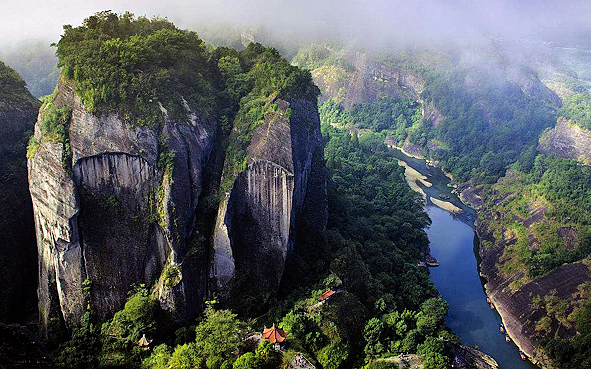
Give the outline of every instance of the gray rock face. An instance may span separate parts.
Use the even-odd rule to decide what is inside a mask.
[[[539,148],[542,153],[548,155],[555,155],[564,158],[577,160],[582,159],[585,164],[590,164],[591,160],[591,131],[582,128],[572,124],[564,119],[560,119],[557,124],[556,127],[543,133],[539,141]]]
[[[251,142],[247,149],[248,157],[248,168],[236,177],[233,187],[220,206],[215,229],[211,270],[212,289],[227,297],[234,289],[239,288],[248,295],[255,296],[263,292],[272,292],[278,289],[283,273],[287,253],[297,245],[295,234],[295,220],[301,211],[307,194],[312,191],[310,176],[314,165],[313,156],[318,152],[322,153],[322,140],[319,128],[319,118],[315,105],[303,100],[293,100],[288,102],[278,101],[284,112],[288,107],[292,110],[291,120],[283,113],[268,114],[253,133]],[[314,186],[325,192],[325,182]],[[320,221],[317,226],[323,228],[327,222],[325,217],[323,225]],[[322,207],[317,212],[322,213]]]
[[[453,368],[470,369],[498,369],[499,367],[498,363],[490,356],[474,348],[461,344],[452,344],[451,346],[454,355],[453,364]]]
[[[419,100],[424,87],[424,81],[417,76],[403,69],[381,63],[372,59],[365,54],[357,52],[355,58],[355,70],[347,88],[347,93],[343,105],[348,108],[356,103],[367,102],[372,102],[382,96],[405,96],[417,100]]]
[[[181,318],[200,306],[192,303],[195,295],[205,295],[204,278],[184,278],[190,271],[182,271],[188,248],[186,241],[190,236],[195,222],[194,214],[201,188],[202,167],[211,150],[215,127],[213,123],[201,120],[187,107],[187,122],[172,121],[164,114],[163,128],[133,127],[116,114],[97,116],[88,113],[75,91],[74,82],[60,81],[54,107],[69,106],[73,108],[69,131],[72,154],[72,174],[62,165],[62,144],[43,140],[35,156],[29,159],[29,179],[37,230],[39,258],[39,285],[38,292],[41,324],[46,332],[65,323],[66,328],[76,326],[88,302],[99,318],[105,318],[122,308],[131,285],[143,283],[150,286],[154,280],[159,280],[156,290],[163,308],[172,310],[174,317]],[[174,168],[164,168],[157,166],[159,156],[174,151]],[[158,276],[166,269],[173,267],[181,271],[172,282]],[[84,295],[82,283],[87,279],[92,282],[89,296]],[[38,126],[35,135],[42,138]]]

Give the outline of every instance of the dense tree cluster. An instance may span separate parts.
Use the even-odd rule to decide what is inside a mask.
[[[83,25],[78,27],[64,26],[64,34],[57,44],[58,65],[62,68],[65,76],[76,81],[78,94],[89,111],[93,113],[119,112],[130,123],[155,127],[161,118],[160,105],[164,106],[171,117],[182,118],[186,103],[192,109],[206,116],[217,118],[223,110],[236,109],[241,98],[249,94],[253,97],[268,97],[272,92],[281,97],[291,93],[305,97],[316,97],[318,93],[311,81],[309,73],[290,65],[280,57],[277,51],[254,44],[240,53],[232,49],[224,48],[213,50],[205,45],[194,32],[181,30],[165,19],[157,18],[151,20],[128,13],[120,16],[109,11],[96,14],[84,20]]]
[[[128,121],[134,124],[156,126],[160,115],[159,103],[165,106],[173,116],[183,111],[182,98],[194,109],[212,115],[215,108],[214,69],[208,59],[205,46],[195,33],[177,29],[173,24],[164,19],[135,18],[130,12],[120,16],[105,10],[84,20],[83,25],[78,27],[64,26],[64,33],[57,45],[58,64],[67,78],[77,81],[77,92],[91,113],[108,113],[117,111]]]
[[[591,94],[588,92],[582,92],[584,93],[574,94],[566,98],[563,106],[560,112],[561,115],[573,123],[591,131]]]
[[[353,125],[357,128],[362,129],[369,129],[375,132],[384,132],[395,137],[398,142],[404,142],[407,136],[421,125],[423,119],[420,104],[407,98],[383,97],[371,103],[363,103],[355,104],[349,109],[344,109],[341,105],[336,103],[332,100],[328,100],[319,107],[319,111],[327,122],[343,125]]]

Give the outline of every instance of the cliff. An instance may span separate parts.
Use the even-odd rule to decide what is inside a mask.
[[[581,160],[588,165],[591,161],[591,131],[582,128],[572,123],[565,119],[559,119],[557,125],[553,128],[543,133],[540,138],[539,143],[539,149],[541,153],[548,155],[553,155],[564,158],[577,160]]]
[[[234,295],[240,298],[257,298],[264,294],[269,298],[277,291],[281,282],[288,253],[296,248],[297,221],[304,217],[304,213],[310,213],[306,202],[314,201],[314,195],[321,198],[312,212],[319,220],[314,224],[308,224],[307,231],[311,232],[315,229],[324,229],[327,215],[326,196],[326,177],[321,175],[324,171],[322,140],[319,127],[319,119],[315,103],[302,99],[274,100],[279,108],[276,112],[266,114],[264,120],[252,131],[252,138],[246,150],[248,156],[247,167],[239,173],[235,174],[233,186],[229,189],[220,205],[213,237],[213,251],[211,267],[212,290],[218,292],[227,302]]]
[[[53,96],[41,109],[34,136],[37,147],[28,160],[29,180],[37,230],[39,261],[39,286],[38,291],[40,319],[45,335],[64,326],[70,328],[77,325],[82,314],[90,307],[101,321],[121,309],[132,286],[142,284],[150,285],[159,280],[154,291],[163,309],[171,311],[176,318],[182,318],[200,309],[200,297],[205,294],[204,276],[194,276],[200,269],[196,265],[207,263],[205,259],[191,260],[187,256],[191,248],[188,242],[195,223],[194,215],[201,189],[202,168],[211,150],[216,123],[196,115],[185,103],[186,120],[170,120],[165,108],[161,106],[163,124],[156,128],[132,126],[117,113],[91,115],[76,92],[76,82],[62,78]],[[65,108],[71,108],[71,118],[62,122],[65,133],[60,141],[44,130],[48,116]]]
[[[470,369],[495,369],[499,368],[498,363],[490,356],[474,348],[460,344],[452,344],[451,347],[454,353],[453,368]]]
[[[588,293],[591,279],[589,260],[585,255],[567,258],[563,255],[578,255],[580,229],[573,219],[564,224],[550,212],[555,206],[543,197],[534,195],[536,188],[522,180],[520,173],[511,171],[496,184],[490,188],[471,189],[472,197],[478,194],[479,218],[475,225],[480,241],[479,253],[481,258],[480,274],[486,281],[485,290],[502,319],[508,333],[517,346],[535,362],[541,365],[548,364],[541,344],[546,338],[557,337],[571,339],[578,334],[574,317]]]
[[[338,66],[323,66],[312,71],[314,81],[323,92],[320,102],[329,98],[341,100],[344,107],[348,108],[357,103],[372,102],[378,98],[385,96],[404,96],[412,99],[419,100],[424,88],[424,82],[420,76],[407,68],[380,62],[365,53],[357,52],[358,53],[347,52],[346,57],[350,62],[350,71]],[[430,106],[427,110],[426,115],[437,115],[435,107]]]
[[[589,266],[582,262],[578,262],[562,265],[551,273],[541,278],[528,281],[524,283],[518,281],[525,276],[519,272],[508,276],[501,270],[504,259],[502,251],[514,244],[516,240],[502,240],[496,239],[488,227],[489,223],[485,221],[477,223],[477,231],[481,240],[486,240],[491,247],[483,247],[481,242],[480,253],[482,260],[480,266],[481,276],[486,279],[486,291],[502,318],[507,331],[513,341],[534,363],[543,364],[545,355],[538,345],[544,336],[551,337],[555,335],[561,337],[572,338],[576,333],[574,325],[567,318],[581,299],[584,286],[590,282]],[[542,327],[540,322],[546,317],[550,319],[547,326]],[[516,280],[518,284],[517,289],[515,285]]]
[[[35,294],[37,267],[34,224],[32,214],[32,205],[27,183],[26,161],[25,157],[27,141],[34,124],[40,104],[27,90],[23,81],[14,71],[0,62],[0,155],[2,159],[0,163],[0,276],[0,322],[22,322],[27,315],[34,313],[36,302]]]

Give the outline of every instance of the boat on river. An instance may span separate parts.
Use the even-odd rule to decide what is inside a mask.
[[[429,267],[435,267],[440,266],[440,263],[436,258],[429,254],[430,255],[426,255],[425,260],[426,265]]]
[[[505,331],[504,325],[501,323],[499,329],[500,333],[504,333]]]
[[[507,334],[506,333],[505,338],[506,342],[511,342],[510,336]]]

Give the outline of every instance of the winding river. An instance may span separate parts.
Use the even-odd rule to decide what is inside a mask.
[[[423,175],[423,180],[417,181],[417,185],[423,190],[428,199],[426,209],[432,221],[431,227],[426,230],[430,241],[431,254],[440,262],[440,267],[430,268],[430,272],[435,285],[450,306],[447,324],[460,338],[464,344],[475,346],[495,359],[501,369],[532,369],[538,368],[528,361],[521,360],[518,348],[512,343],[507,343],[504,335],[498,331],[502,320],[495,310],[491,310],[487,303],[483,283],[478,272],[478,241],[473,226],[477,214],[474,210],[466,206],[453,194],[448,186],[449,180],[440,169],[426,165],[425,161],[410,157],[395,149],[397,158]],[[430,198],[440,199],[440,195],[449,196],[449,202],[462,209],[462,214],[455,215],[434,205]]]

